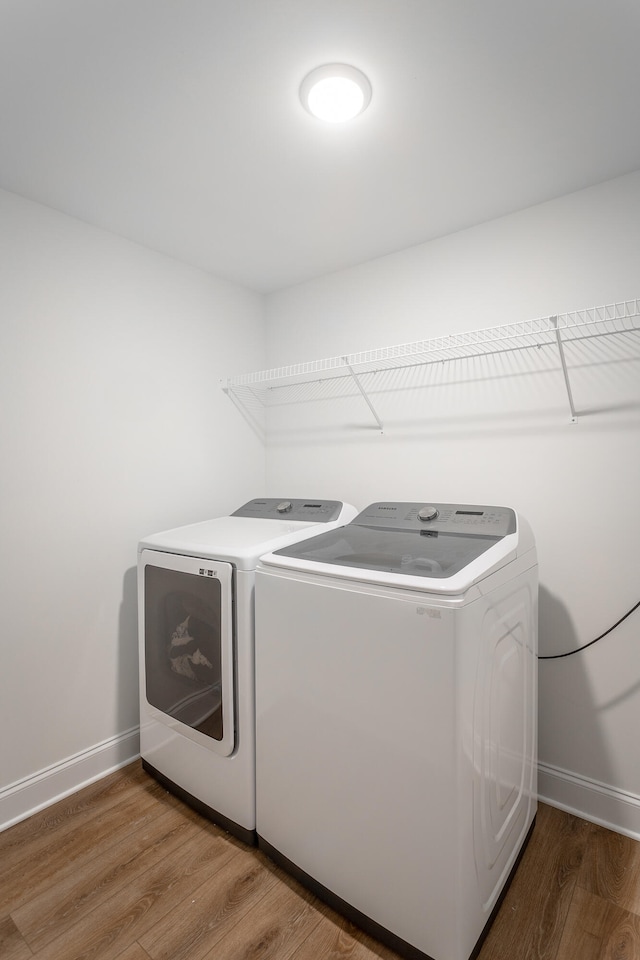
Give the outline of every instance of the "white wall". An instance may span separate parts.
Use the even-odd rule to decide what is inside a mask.
[[[265,363],[262,302],[256,295],[14,195],[0,191],[0,513],[1,519],[0,826],[137,753],[138,709],[135,564],[137,541],[147,533],[229,512],[250,497],[264,494],[264,447],[220,388],[218,378]]]
[[[428,368],[422,380],[403,374],[382,376],[372,396],[386,427],[381,435],[358,395],[279,407],[271,411],[267,463],[267,492],[341,497],[361,507],[378,499],[455,501],[512,505],[529,519],[537,536],[540,566],[540,653],[562,653],[596,637],[640,599],[640,510],[640,343],[637,334],[614,341],[597,341],[567,351],[579,421],[572,425],[557,354],[546,349]],[[640,172],[477,227],[267,297],[269,366],[277,366],[538,317],[640,296]],[[640,837],[640,779],[637,760],[637,732],[640,725],[640,611],[586,653],[540,664],[540,789],[546,799]]]

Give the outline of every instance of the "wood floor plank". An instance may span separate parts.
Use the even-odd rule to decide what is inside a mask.
[[[41,836],[47,844],[55,831],[73,831],[84,815],[93,816],[97,809],[104,810],[112,803],[119,803],[125,793],[138,791],[148,778],[138,761],[124,768],[114,772],[86,787],[74,794],[61,800],[28,818],[0,832],[0,861],[6,864],[10,863],[11,856],[17,854],[19,860],[38,851]]]
[[[277,881],[275,874],[260,860],[255,851],[245,850],[224,865],[214,876],[207,880],[184,901],[180,903],[146,934],[140,938],[140,943],[153,960],[201,960],[236,924],[240,922]]]
[[[479,960],[555,960],[592,825],[557,809],[541,804],[533,834],[509,889],[478,956]]]
[[[290,960],[343,960],[402,960],[397,954],[365,934],[346,920],[326,908],[320,911],[324,914],[320,922],[300,946],[291,956]]]
[[[640,914],[640,844],[636,841],[600,826],[594,825],[589,838],[587,852],[578,877],[578,884],[586,890],[631,912]]]
[[[60,871],[44,889],[11,913],[14,921],[31,948],[36,951],[71,928],[98,905],[156,864],[171,856],[201,829],[201,820],[187,808],[183,811],[169,809],[137,830],[125,836],[95,857],[72,865],[72,870]]]
[[[637,960],[640,956],[640,917],[577,886],[568,915],[556,960]]]
[[[33,954],[10,916],[0,917],[0,957],[4,960],[32,960]]]
[[[94,810],[90,819],[83,814],[71,829],[53,830],[49,835],[39,834],[37,844],[28,840],[24,847],[31,852],[26,856],[18,857],[18,851],[4,864],[0,880],[0,912],[13,912],[21,905],[38,896],[52,885],[62,882],[66,876],[82,871],[87,860],[96,860],[125,837],[144,831],[168,808],[161,798],[160,787],[157,792],[138,789],[130,793],[124,793],[118,803],[110,803],[98,813]]]
[[[235,924],[229,933],[219,940],[212,950],[206,954],[204,960],[287,960],[309,935],[321,920],[321,914],[314,904],[314,898],[296,886],[283,882],[275,885],[258,903],[252,911],[248,922]]]
[[[176,903],[183,900],[238,852],[237,847],[215,833],[215,829],[206,821],[202,821],[203,826],[176,849],[172,850],[162,861],[120,888],[118,892],[98,904],[93,910],[60,936],[46,944],[37,954],[38,960],[113,960],[124,950],[161,920]]]
[[[4,842],[0,857],[3,867],[0,877],[0,913],[7,912],[7,907],[14,904],[19,896],[20,884],[29,888],[31,882],[29,876],[35,865],[39,870],[46,864],[57,870],[56,857],[65,862],[73,856],[86,829],[102,828],[102,832],[107,835],[117,821],[124,818],[123,805],[130,805],[129,818],[133,821],[150,793],[157,797],[161,796],[159,784],[148,788],[144,779],[148,776],[136,767],[132,772],[128,769],[118,777],[118,772],[104,779],[108,782],[100,790],[100,784],[92,784],[80,793],[61,801],[34,817],[15,825],[0,835]]]
[[[119,954],[116,960],[150,960],[149,956],[137,942],[129,946],[123,953]]]

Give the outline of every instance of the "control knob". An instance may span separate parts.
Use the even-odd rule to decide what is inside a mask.
[[[291,501],[284,501],[279,503],[276,508],[279,513],[289,513],[292,509],[292,505]]]
[[[429,521],[435,519],[438,515],[438,511],[436,507],[432,506],[423,506],[418,512],[418,519],[423,522]]]

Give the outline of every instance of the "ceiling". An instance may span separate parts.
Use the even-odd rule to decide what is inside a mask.
[[[215,0],[0,0],[0,186],[255,290],[265,293],[411,246],[640,168],[640,2],[634,0]],[[368,110],[349,125],[326,125],[310,116],[299,103],[298,88],[309,70],[328,61],[359,66],[370,78],[374,93]]]

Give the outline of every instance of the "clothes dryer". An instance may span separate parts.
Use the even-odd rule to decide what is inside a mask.
[[[356,515],[356,509],[337,500],[253,499],[231,515],[169,530],[146,538],[139,545],[138,564],[141,754],[144,768],[171,790],[211,819],[250,844],[255,838],[254,582],[256,564],[260,554],[346,523]]]
[[[537,648],[537,559],[533,535],[527,522],[510,508],[475,505],[386,502],[373,504],[346,526],[262,556],[256,573],[257,841],[267,854],[345,915],[407,958],[465,960],[478,948],[533,825],[536,808]]]

